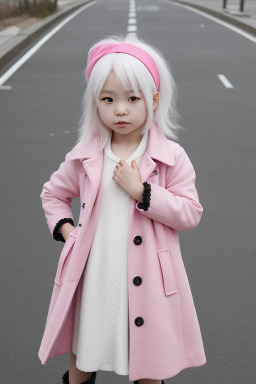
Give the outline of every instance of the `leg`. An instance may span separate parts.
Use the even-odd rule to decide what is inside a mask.
[[[162,380],[145,379],[140,379],[139,382],[139,384],[162,384]]]
[[[76,356],[72,351],[70,354],[69,373],[69,384],[79,384],[87,380],[92,376],[92,372],[88,372],[80,371],[76,366]]]

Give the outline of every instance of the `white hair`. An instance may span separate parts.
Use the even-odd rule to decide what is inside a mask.
[[[97,45],[107,43],[114,43],[127,42],[139,47],[146,51],[153,59],[158,69],[160,78],[159,103],[155,111],[152,110],[152,101],[153,95],[156,90],[156,86],[150,73],[143,63],[133,56],[122,53],[114,53],[106,55],[96,62],[91,72],[89,80],[82,101],[82,114],[79,123],[77,144],[87,141],[96,133],[100,133],[101,141],[101,148],[102,150],[112,133],[112,129],[106,128],[101,119],[98,112],[96,103],[111,70],[115,73],[118,83],[122,90],[128,91],[129,89],[133,89],[135,96],[140,89],[143,94],[147,108],[147,118],[141,134],[146,133],[154,121],[168,139],[178,140],[176,132],[183,127],[178,124],[179,115],[176,108],[177,92],[176,86],[172,74],[172,70],[159,50],[147,44],[140,38],[135,35],[126,36],[118,35],[111,35],[91,46],[89,53]],[[86,67],[83,74],[85,80]]]

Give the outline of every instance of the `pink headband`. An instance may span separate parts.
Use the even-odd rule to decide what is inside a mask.
[[[124,43],[110,43],[100,44],[94,48],[88,56],[87,66],[86,73],[86,79],[88,83],[91,72],[94,66],[99,59],[106,55],[114,53],[125,53],[131,55],[135,57],[143,63],[147,68],[151,74],[154,80],[157,90],[159,91],[160,84],[160,80],[159,73],[157,67],[155,63],[149,54],[141,48],[132,44],[123,42]]]

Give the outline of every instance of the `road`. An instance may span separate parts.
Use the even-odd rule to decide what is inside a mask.
[[[164,0],[136,0],[137,34],[162,51],[172,67],[178,90],[178,109],[182,117],[181,123],[186,129],[180,135],[179,143],[185,148],[195,168],[197,176],[196,184],[204,212],[200,225],[191,232],[180,233],[181,248],[200,324],[207,360],[206,366],[184,370],[165,383],[200,384],[253,384],[256,378],[255,357],[256,334],[255,283],[256,250],[255,241],[255,141],[256,137],[255,122],[255,44],[241,35],[203,16]],[[60,251],[63,244],[52,239],[47,226],[39,195],[43,184],[57,168],[76,141],[82,96],[85,88],[83,73],[90,45],[107,34],[127,33],[129,2],[122,0],[107,0],[94,3],[76,16],[53,36],[7,80],[4,87],[0,89],[1,167],[2,236],[1,316],[2,342],[1,383],[40,384],[60,384],[62,375],[68,366],[68,355],[55,357],[42,366],[37,355],[43,332]],[[112,372],[99,371],[97,383],[128,383],[128,376],[120,376]],[[76,221],[79,202],[76,198],[73,204]]]

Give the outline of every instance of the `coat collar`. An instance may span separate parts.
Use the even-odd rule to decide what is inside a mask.
[[[159,128],[154,122],[149,130],[148,143],[146,153],[151,159],[154,159],[171,166],[175,164],[174,154],[173,153],[172,146],[169,145],[173,141],[168,140]],[[93,160],[95,158],[103,154],[103,150],[99,151],[100,143],[100,134],[95,134],[92,139],[90,144],[85,151],[84,144],[78,143],[69,154],[67,161],[81,159],[79,160],[89,159]]]

